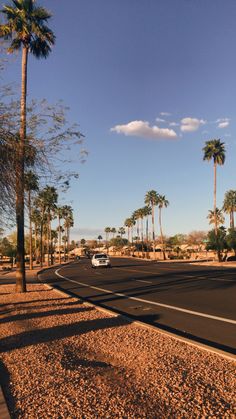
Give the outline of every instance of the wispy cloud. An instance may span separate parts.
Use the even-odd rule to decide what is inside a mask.
[[[150,139],[173,139],[177,138],[177,134],[176,133],[173,129],[165,128],[159,128],[158,126],[154,125],[155,126],[150,126],[149,122],[140,120],[136,120],[122,125],[117,125],[110,130],[113,132],[115,132],[119,134],[123,134],[127,136],[135,136]]]
[[[160,112],[160,115],[163,116],[171,116],[171,113],[167,112]]]
[[[156,122],[164,123],[167,121],[165,119],[157,117],[156,120]]]
[[[218,125],[217,127],[222,129],[228,127],[229,125],[230,119],[228,118],[220,118],[216,120],[216,122]]]
[[[171,122],[170,121],[169,126],[174,127],[180,126],[179,125],[179,123],[175,122]]]
[[[206,123],[206,121],[202,119],[194,118],[190,117],[186,117],[181,120],[181,126],[180,128],[182,132],[190,132],[197,131],[201,125],[207,124]]]

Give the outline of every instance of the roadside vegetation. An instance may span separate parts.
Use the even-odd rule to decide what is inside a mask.
[[[37,59],[48,57],[55,42],[55,35],[47,25],[52,16],[44,7],[38,6],[34,0],[12,0],[9,5],[4,5],[1,11],[4,23],[0,24],[0,37],[3,41],[3,49],[9,54],[21,52],[21,98],[15,97],[14,89],[7,85],[1,87],[0,96],[0,192],[1,196],[0,209],[0,223],[3,228],[16,225],[16,241],[15,250],[17,263],[16,280],[16,292],[26,292],[25,267],[25,234],[26,206],[28,210],[29,230],[29,243],[30,265],[32,267],[34,247],[39,249],[40,264],[42,264],[45,252],[45,242],[49,265],[54,234],[51,228],[51,221],[55,213],[59,191],[60,194],[68,188],[72,177],[78,178],[78,173],[68,172],[64,173],[59,168],[59,163],[66,163],[66,151],[72,146],[75,154],[77,145],[82,144],[83,136],[78,128],[77,124],[70,125],[67,121],[68,108],[60,102],[53,106],[45,100],[39,102],[35,100],[27,102],[28,61],[30,54]],[[59,240],[64,240],[65,248],[69,245],[69,234],[72,222],[68,215],[65,227],[65,236],[59,235]],[[80,156],[80,161],[83,162],[86,156],[86,151],[82,150]],[[6,63],[2,60],[0,70],[3,71]],[[38,196],[32,201],[32,195],[38,190]],[[33,224],[35,237],[33,243]],[[61,189],[55,190],[55,185]]]

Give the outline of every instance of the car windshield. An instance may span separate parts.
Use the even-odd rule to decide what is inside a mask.
[[[95,258],[98,259],[103,258],[107,258],[107,255],[105,254],[99,254],[95,255]]]

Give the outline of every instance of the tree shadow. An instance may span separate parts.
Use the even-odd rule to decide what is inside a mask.
[[[2,389],[8,408],[12,418],[15,417],[14,414],[16,411],[16,406],[15,399],[10,389],[11,381],[10,373],[9,372],[7,368],[1,360],[0,361],[0,381]]]
[[[0,319],[0,324],[4,324],[10,322],[25,320],[33,319],[37,319],[47,317],[52,315],[53,316],[59,316],[69,314],[76,314],[81,312],[85,312],[92,311],[95,309],[92,307],[86,307],[84,306],[80,308],[76,307],[77,308],[70,308],[50,310],[45,312],[38,312],[30,313],[18,314],[10,316]],[[78,302],[77,305],[83,306],[82,305],[83,303]]]
[[[125,317],[119,315],[115,317],[106,317],[106,318],[83,321],[76,322],[72,324],[67,324],[58,326],[54,326],[49,328],[39,329],[27,331],[11,336],[6,337],[1,340],[0,352],[3,353],[14,350],[19,349],[33,345],[52,342],[57,340],[66,338],[74,336],[79,336],[88,333],[92,331],[101,330],[106,330],[106,329],[124,326],[131,323],[131,320]]]

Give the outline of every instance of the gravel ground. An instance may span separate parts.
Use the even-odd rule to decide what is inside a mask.
[[[236,363],[186,344],[157,331],[150,330],[131,323],[121,316],[113,316],[98,310],[89,305],[69,296],[65,297],[53,290],[49,290],[41,284],[27,286],[29,291],[25,294],[13,294],[13,285],[1,285],[0,304],[1,318],[0,323],[1,343],[0,347],[2,384],[10,410],[12,418],[36,419],[51,418],[198,418],[236,418],[235,396],[236,370]]]

